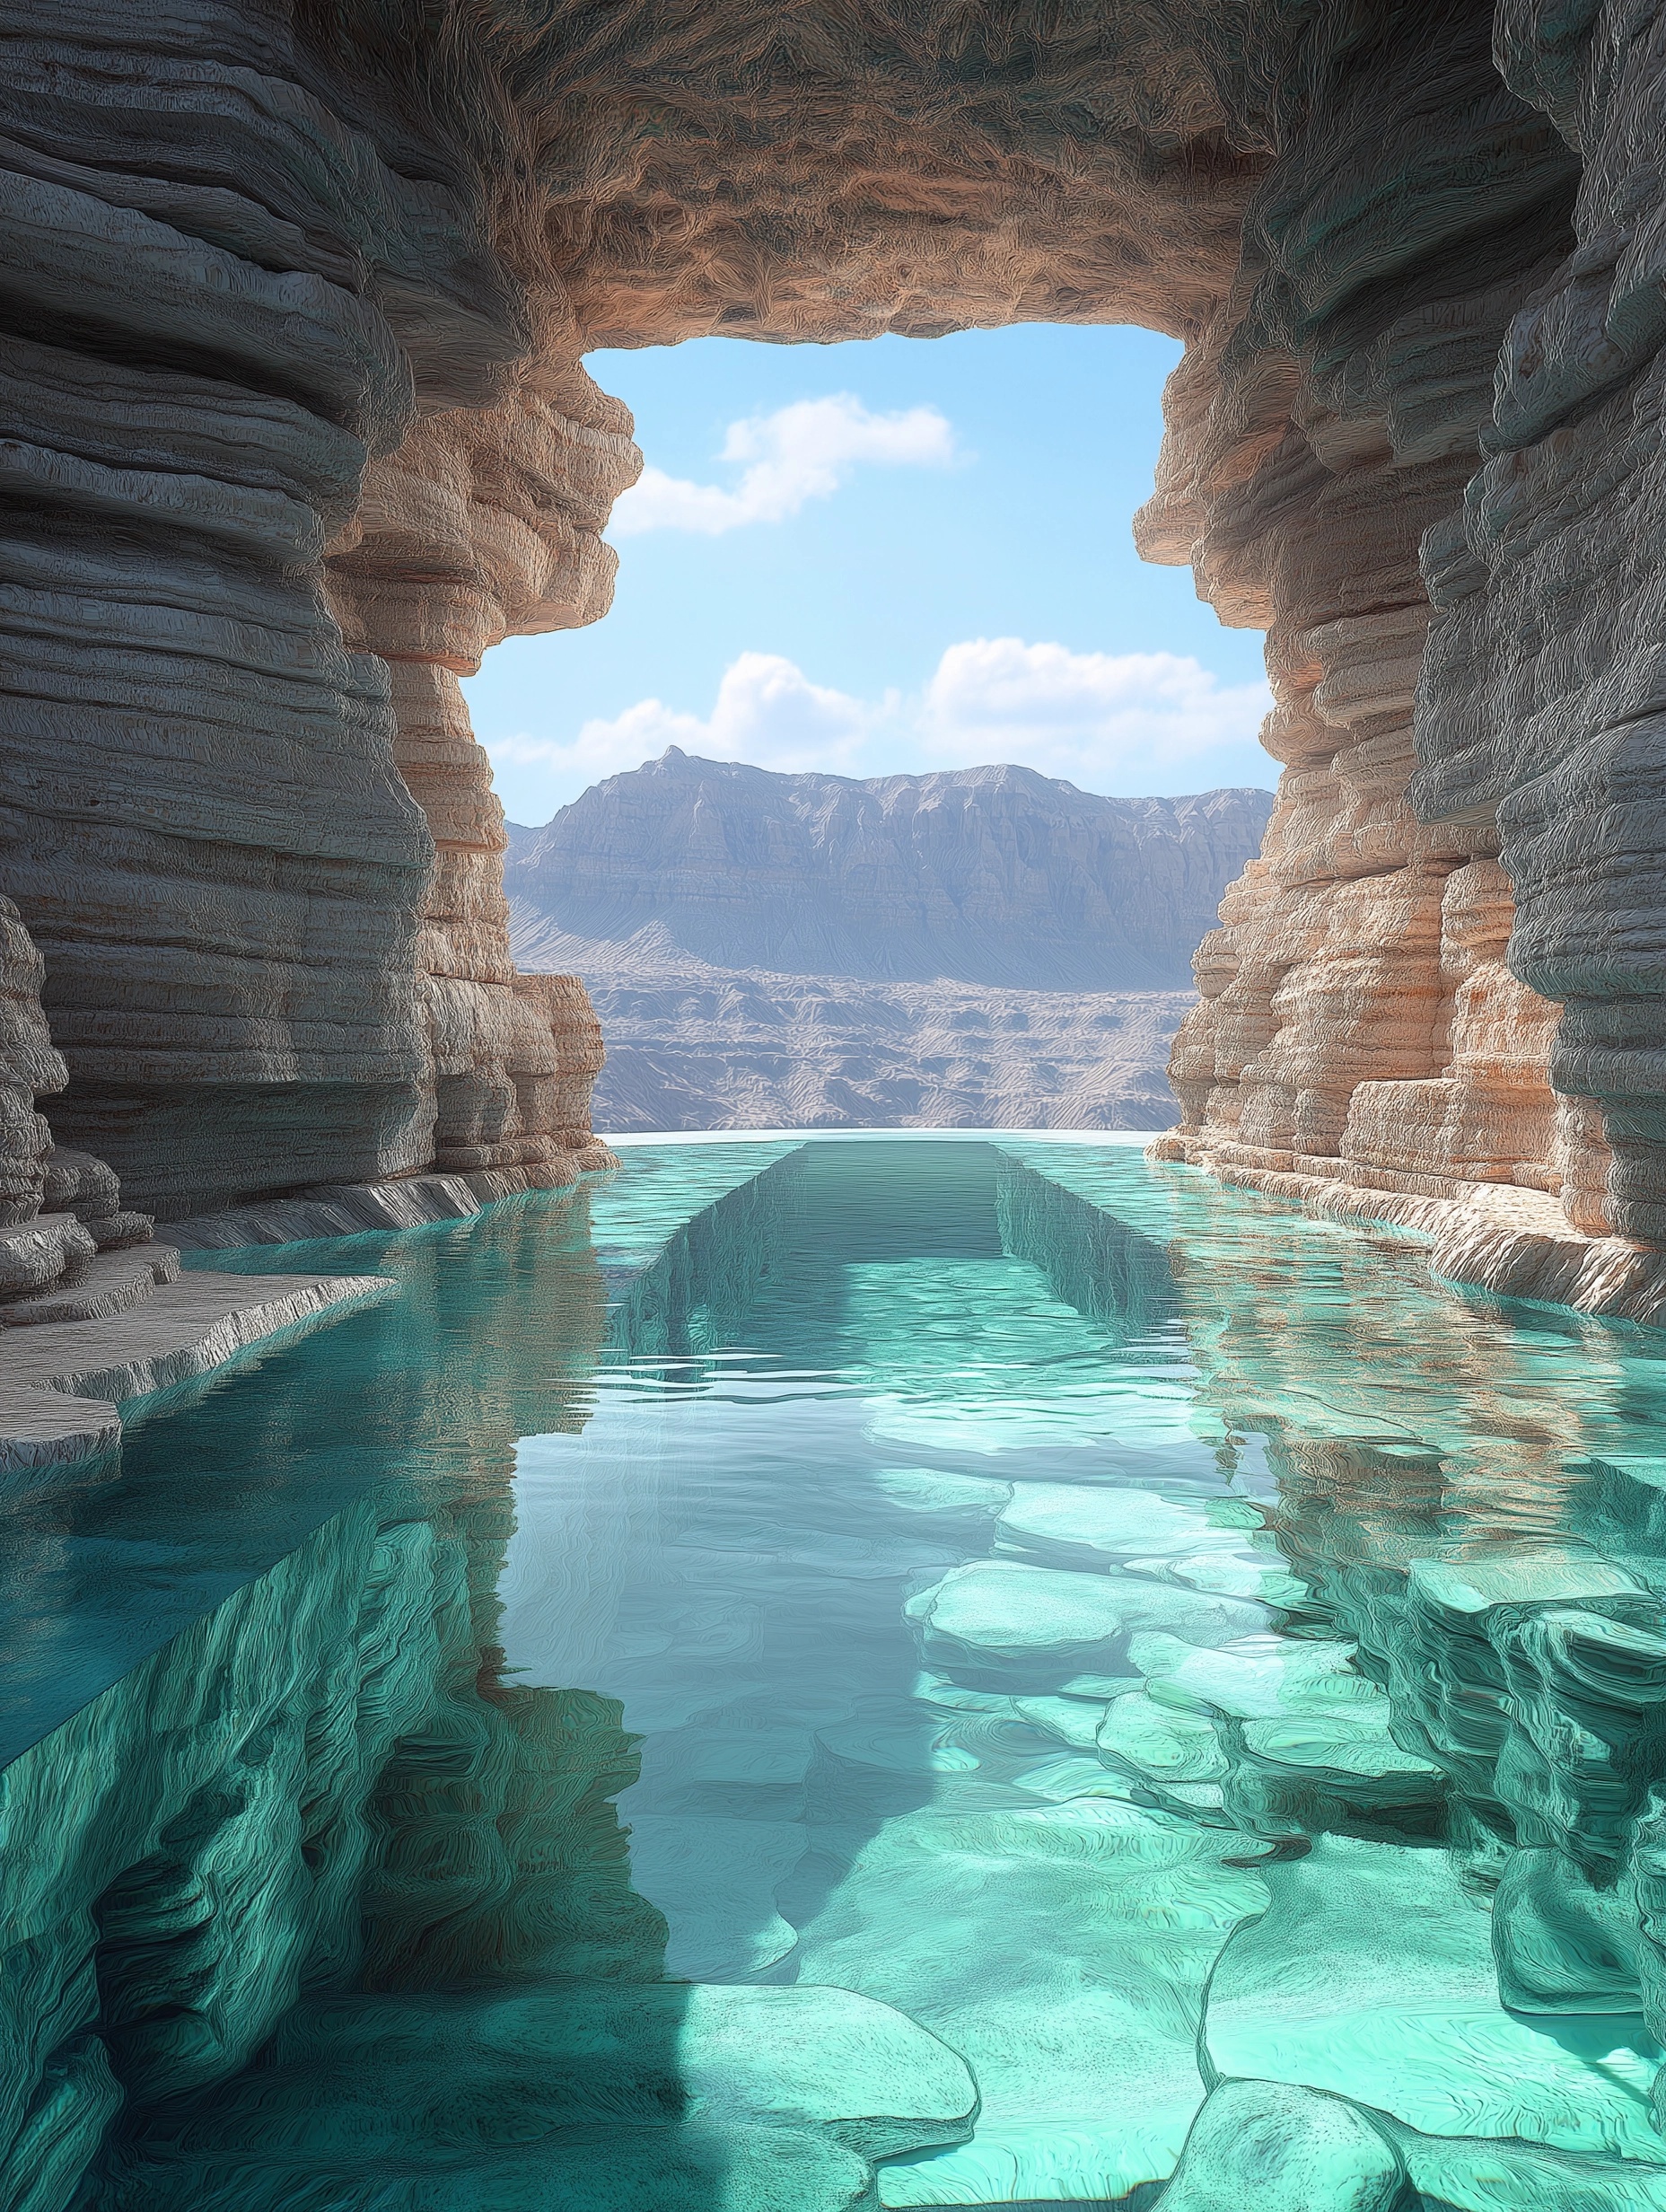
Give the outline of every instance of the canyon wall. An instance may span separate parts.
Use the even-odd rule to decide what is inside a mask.
[[[583,989],[569,977],[518,974],[510,947],[502,864],[507,838],[486,753],[474,740],[458,678],[477,672],[485,651],[505,636],[547,633],[594,620],[609,606],[616,557],[599,537],[613,499],[638,473],[627,415],[574,365],[564,373],[530,369],[511,396],[491,409],[444,412],[418,422],[395,453],[368,468],[358,513],[329,554],[329,595],[346,642],[373,654],[389,671],[394,768],[422,808],[435,850],[417,917],[416,982],[434,1110],[426,1144],[437,1170],[528,1169],[538,1181],[570,1180],[569,1158],[592,1165],[589,1090],[601,1058]]]
[[[506,628],[592,619],[607,601],[599,514],[636,466],[620,413],[573,381],[535,373],[533,293],[505,259],[500,186],[407,102],[384,117],[380,145],[346,118],[285,8],[222,0],[159,10],[126,0],[6,12],[0,172],[7,245],[0,282],[0,623],[4,636],[0,881],[45,963],[41,1005],[69,1079],[48,1102],[52,1133],[110,1162],[136,1202],[172,1216],[249,1194],[409,1172],[440,1162],[527,1167],[539,1180],[571,1180],[589,1134],[583,1078],[596,1054],[582,1005],[517,992],[493,874],[502,827],[449,673]],[[23,1052],[16,1090],[45,1089]]]
[[[1159,493],[1141,522],[1151,557],[1188,560],[1225,620],[1265,624],[1277,704],[1263,738],[1286,766],[1263,856],[1233,889],[1197,964],[1203,1001],[1179,1036],[1171,1071],[1185,1118],[1162,1154],[1325,1205],[1324,1185],[1451,1201],[1511,1235],[1471,1236],[1467,1278],[1533,1290],[1527,1244],[1565,1290],[1581,1239],[1598,1241],[1582,1268],[1591,1280],[1666,1232],[1661,1105],[1660,810],[1653,691],[1663,610],[1654,529],[1659,175],[1641,150],[1658,131],[1662,31],[1651,10],[1582,10],[1578,27],[1528,5],[1504,4],[1489,52],[1485,24],[1402,9],[1380,26],[1367,96],[1378,111],[1418,117],[1416,132],[1365,128],[1359,73],[1315,98],[1250,211],[1239,292],[1174,378]]]
[[[1176,1114],[1163,1066],[1188,1005],[1188,965],[1228,882],[1256,853],[1272,802],[1264,789],[1220,790],[1179,799],[1107,799],[1012,765],[869,779],[772,772],[671,750],[662,759],[597,784],[539,831],[516,827],[505,874],[516,954],[530,967],[570,967],[582,978],[609,1038],[596,1106],[611,1130],[865,1126],[1168,1128]]]
[[[1277,706],[1267,740],[1287,770],[1264,852],[1230,897],[1174,1066],[1187,1120],[1174,1154],[1227,1173],[1474,1206],[1553,1242],[1646,1246],[1666,1235],[1654,669],[1662,619],[1654,549],[1660,27],[1650,5],[1356,0],[1316,12],[1279,0],[1162,0],[1090,18],[895,1],[783,18],[758,0],[678,17],[650,0],[587,11],[365,0],[32,0],[6,14],[0,219],[0,620],[5,643],[0,882],[44,962],[44,1017],[69,1080],[46,1110],[55,1135],[118,1169],[135,1203],[164,1214],[452,1163],[537,1179],[577,1172],[589,1037],[578,1002],[515,982],[496,875],[503,829],[453,680],[500,635],[591,620],[608,600],[607,505],[636,466],[625,415],[583,375],[585,350],[710,334],[814,342],[1030,320],[1143,322],[1186,339],[1146,550],[1193,566],[1225,620],[1267,627]],[[22,1042],[6,1066],[21,1161],[36,1085]]]
[[[6,1038],[7,1157],[31,1188],[41,1155],[35,1098],[48,1082],[51,1134],[117,1170],[133,1203],[171,1219],[250,1199],[452,1168],[558,1181],[592,1163],[585,1095],[598,1050],[582,992],[517,980],[504,927],[500,817],[454,681],[501,635],[590,621],[607,606],[613,556],[599,541],[609,502],[637,466],[625,416],[578,367],[585,347],[704,333],[829,338],[1036,317],[1195,320],[1235,233],[1243,183],[1206,71],[1153,19],[1065,40],[1041,59],[1030,25],[854,17],[783,27],[762,5],[680,21],[635,3],[607,16],[370,0],[31,0],[1,14],[0,619],[5,663],[0,885],[43,963],[44,1062],[23,1025]]]

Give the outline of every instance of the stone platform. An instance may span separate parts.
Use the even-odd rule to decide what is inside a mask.
[[[202,1271],[156,1284],[141,1304],[110,1314],[8,1330],[0,1335],[0,1479],[70,1464],[115,1446],[122,1435],[118,1403],[208,1373],[257,1343],[338,1318],[351,1308],[391,1293],[393,1281],[382,1277],[232,1276]]]

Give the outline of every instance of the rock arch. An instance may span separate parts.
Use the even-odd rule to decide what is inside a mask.
[[[1187,1118],[1169,1153],[1275,1189],[1480,1207],[1502,1233],[1666,1243],[1658,677],[1666,587],[1658,557],[1662,28],[1649,6],[1510,0],[1137,0],[1133,4],[616,0],[28,0],[6,17],[0,163],[8,247],[0,273],[0,628],[5,638],[0,876],[46,962],[45,1013],[70,1082],[48,1107],[59,1139],[103,1154],[163,1216],[273,1191],[447,1165],[539,1170],[580,1141],[583,1081],[563,1012],[514,982],[496,874],[502,823],[454,682],[498,636],[594,619],[611,584],[600,528],[636,465],[627,418],[579,366],[586,349],[713,333],[810,343],[1032,320],[1144,322],[1183,338],[1157,492],[1138,526],[1150,557],[1188,562],[1225,621],[1265,627],[1277,705],[1266,740],[1287,768],[1266,852],[1229,897],[1175,1064]],[[21,1110],[3,1132],[21,1189],[39,1139]]]

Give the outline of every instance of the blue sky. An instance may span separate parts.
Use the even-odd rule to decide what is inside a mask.
[[[1266,706],[1258,633],[1226,630],[1195,597],[1189,572],[1143,565],[1131,545],[1130,516],[1149,494],[1161,431],[1160,391],[1179,347],[1148,331],[1026,326],[924,342],[893,338],[823,348],[706,339],[675,348],[592,355],[590,372],[632,408],[648,469],[609,530],[622,556],[614,610],[590,629],[504,642],[465,689],[510,817],[539,823],[591,782],[681,744],[688,752],[864,777],[1014,759],[1103,794],[1133,795],[1275,780],[1253,734]]]

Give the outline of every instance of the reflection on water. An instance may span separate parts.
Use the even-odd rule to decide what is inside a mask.
[[[14,1748],[1,1800],[0,2207],[75,2212],[821,2212],[864,2205],[1152,2203],[1183,2155],[1171,2212],[1241,2212],[1284,2172],[1293,2204],[1357,2212],[1666,2211],[1655,2032],[1665,2025],[1666,1371],[1660,1338],[1434,1290],[1416,1243],[1308,1221],[1115,1146],[1005,1140],[645,1147],[593,1190],[331,1253],[401,1278],[404,1296],[135,1424],[122,1467],[14,1502],[1,1592]]]

